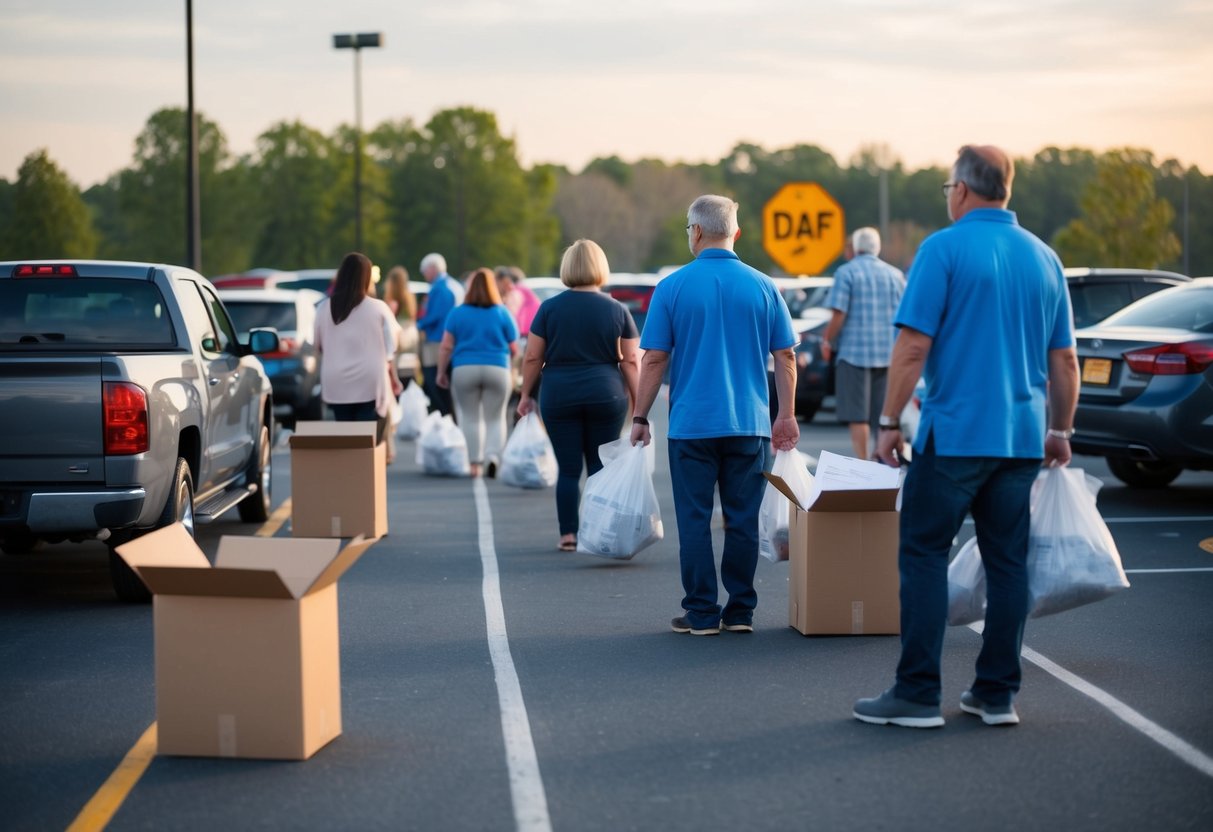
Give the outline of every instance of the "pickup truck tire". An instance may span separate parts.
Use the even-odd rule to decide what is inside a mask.
[[[189,466],[185,459],[178,457],[171,490],[162,513],[153,529],[163,528],[180,521],[193,537],[194,531],[193,483]],[[145,603],[151,599],[151,594],[133,569],[111,548],[109,554],[112,585],[119,600],[132,603]]]
[[[0,550],[9,555],[25,554],[34,552],[41,548],[42,541],[38,536],[27,533],[18,533],[5,538],[0,543]]]
[[[1131,487],[1142,488],[1162,488],[1167,486],[1183,472],[1182,466],[1160,461],[1144,461],[1121,457],[1107,457],[1106,461],[1111,472],[1119,479]]]
[[[246,475],[246,483],[258,483],[258,490],[241,501],[237,506],[242,521],[263,523],[268,520],[271,510],[272,449],[271,442],[271,433],[268,424],[263,423],[259,433],[257,446]]]

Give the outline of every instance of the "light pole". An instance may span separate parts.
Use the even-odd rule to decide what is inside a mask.
[[[200,199],[198,159],[198,134],[194,100],[193,43],[193,27],[192,0],[186,0],[187,75],[186,174],[186,256],[188,266],[201,273]]]
[[[333,36],[333,46],[338,49],[353,49],[355,61],[355,122],[354,169],[355,251],[363,251],[361,197],[361,119],[361,64],[360,53],[362,48],[383,46],[383,33],[361,33],[359,34],[338,34]]]

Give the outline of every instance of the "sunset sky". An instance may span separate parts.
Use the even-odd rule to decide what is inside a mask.
[[[364,127],[408,117],[423,125],[437,110],[467,104],[495,112],[503,133],[515,137],[522,163],[557,162],[577,170],[595,156],[715,162],[742,140],[772,149],[798,143],[818,144],[844,164],[864,144],[885,144],[907,167],[950,163],[959,144],[998,143],[1020,157],[1046,146],[1143,147],[1213,174],[1213,0],[1034,0],[985,2],[870,0],[614,0],[596,4],[558,0],[194,0],[196,107],[222,128],[235,154],[250,153],[256,136],[278,121],[297,119],[325,132],[353,119],[353,55],[331,48],[334,32],[382,31],[386,47],[363,51]],[[136,136],[153,110],[185,104],[185,3],[172,0],[0,0],[0,177],[12,180],[24,156],[42,147],[84,189],[130,163]]]

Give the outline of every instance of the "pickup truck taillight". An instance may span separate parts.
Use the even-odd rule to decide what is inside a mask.
[[[104,451],[106,455],[132,455],[146,452],[149,446],[147,397],[145,391],[135,384],[124,382],[105,382],[104,387]]]

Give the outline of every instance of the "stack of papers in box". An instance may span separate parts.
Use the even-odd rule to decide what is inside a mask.
[[[879,462],[859,460],[823,450],[820,455],[810,494],[802,508],[808,510],[827,492],[877,490],[895,490],[899,488],[902,475],[902,471]]]

